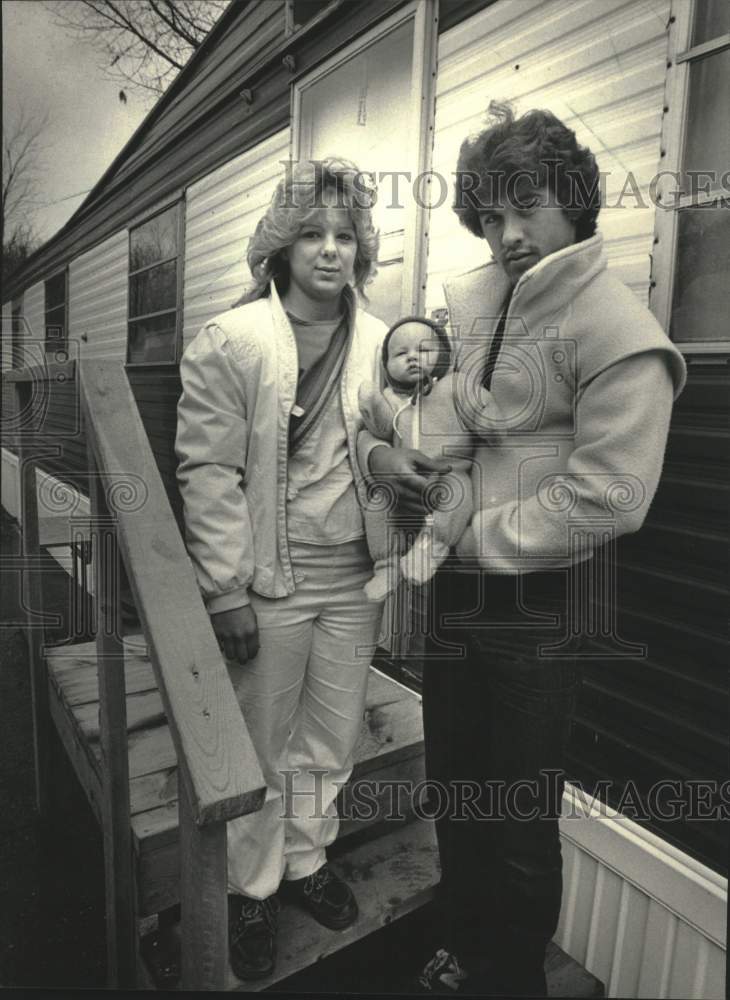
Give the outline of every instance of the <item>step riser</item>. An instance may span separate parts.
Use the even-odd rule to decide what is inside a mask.
[[[338,801],[340,814],[346,817],[341,822],[337,840],[338,845],[354,835],[360,836],[370,828],[376,836],[382,833],[384,822],[386,827],[392,819],[393,824],[413,821],[414,815],[412,798],[408,789],[417,786],[424,778],[424,754],[420,749],[414,756],[359,775],[355,782],[367,782],[367,805],[363,805],[360,819],[355,813],[358,806],[364,802],[366,789],[362,789],[362,794],[350,793],[348,788],[344,789]],[[137,860],[138,904],[140,917],[151,916],[179,903],[179,846],[176,838],[169,843],[140,853]],[[396,796],[392,785],[395,779],[409,782],[408,788]]]

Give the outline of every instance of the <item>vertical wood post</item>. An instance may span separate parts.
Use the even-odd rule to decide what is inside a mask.
[[[32,403],[33,383],[17,382],[15,386],[16,419],[18,424],[17,446],[20,494],[21,554],[25,561],[22,582],[22,594],[26,620],[26,636],[29,658],[32,705],[36,807],[41,816],[47,816],[50,810],[49,790],[49,754],[50,716],[46,670],[43,655],[44,640],[42,581],[38,565],[40,549],[37,480],[36,441],[32,426]],[[28,415],[27,420],[22,417],[24,413]]]
[[[88,452],[89,459],[91,514],[90,531],[94,553],[95,591],[95,619],[99,691],[99,725],[102,756],[102,820],[105,866],[108,978],[109,985],[132,988],[136,979],[137,944],[136,912],[130,813],[124,653],[121,635],[120,580],[120,553],[117,542],[116,521],[109,509],[102,481],[97,470],[93,449],[89,443]]]
[[[179,761],[179,804],[182,941],[182,988],[186,990],[224,990],[227,973],[228,951],[227,916],[227,823],[219,822],[200,827],[196,824],[189,797],[190,784],[184,762]]]

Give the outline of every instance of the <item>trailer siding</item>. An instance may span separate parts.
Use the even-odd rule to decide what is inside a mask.
[[[25,320],[25,336],[29,342],[27,348],[29,358],[36,357],[36,362],[40,360],[45,340],[45,291],[44,282],[40,281],[35,284],[24,293],[23,315]]]
[[[74,340],[81,357],[126,360],[127,328],[128,248],[128,233],[123,229],[93,249],[73,260],[69,269],[69,324],[70,338]]]
[[[188,189],[186,199],[184,306],[184,340],[185,346],[205,322],[231,306],[251,283],[251,276],[246,263],[246,247],[257,222],[270,199],[275,182],[283,173],[282,161],[289,159],[290,130],[287,128],[219,168]]]
[[[668,0],[648,5],[609,0],[597,6],[592,0],[503,0],[464,21],[440,37],[433,169],[452,182],[461,142],[466,135],[481,130],[490,100],[512,100],[518,113],[534,107],[548,108],[575,130],[579,141],[595,151],[601,171],[606,173],[606,206],[598,218],[611,270],[646,303],[650,279],[650,255],[654,232],[654,207],[649,196],[649,182],[658,168],[670,7]],[[442,284],[450,275],[473,268],[488,259],[488,249],[460,226],[447,200],[431,213],[427,297],[427,309],[443,306]]]

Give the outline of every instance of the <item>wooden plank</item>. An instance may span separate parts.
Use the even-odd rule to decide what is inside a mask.
[[[180,856],[179,843],[175,833],[175,839],[162,844],[158,844],[151,849],[139,854],[137,858],[138,884],[139,884],[138,907],[140,917],[153,915],[180,903]],[[177,829],[177,817],[174,821]],[[177,816],[177,805],[174,812]]]
[[[401,756],[395,761],[388,759],[381,766],[377,766],[379,759],[361,763],[350,781],[367,783],[369,787],[361,787],[353,792],[351,785],[341,792],[338,801],[347,814],[358,811],[369,818],[343,823],[343,835],[382,819],[387,811],[391,799],[396,793],[408,808],[404,811],[410,815],[411,810],[406,792],[397,793],[392,783],[397,779],[409,780],[414,785],[423,779],[423,755],[422,742],[410,747],[410,756]],[[177,825],[176,808],[178,789],[177,771],[174,764],[167,768],[132,779],[130,789],[132,818],[131,822],[138,853],[145,853],[175,838]]]
[[[133,825],[138,848],[141,840],[167,834],[176,827],[172,807],[176,807],[177,795],[176,755],[168,727],[164,723],[164,713],[143,636],[131,635],[124,638],[125,671],[130,787],[130,809],[133,817],[150,810],[150,817]],[[353,780],[361,779],[420,754],[423,740],[420,698],[375,670],[370,670],[363,727],[356,749]],[[97,769],[101,767],[101,753],[96,740],[98,736],[98,686],[94,642],[49,650],[48,662],[50,675],[62,702],[73,716],[78,741],[88,740],[87,751]]]
[[[182,987],[186,990],[215,990],[224,988],[228,961],[227,908],[227,833],[225,821],[198,828],[189,798],[189,782],[184,764],[180,767],[184,777],[180,799],[180,890],[182,921]]]
[[[44,638],[42,585],[38,563],[40,554],[38,496],[36,476],[38,435],[33,426],[35,420],[33,386],[19,382],[15,388],[16,413],[18,414],[17,442],[20,497],[21,525],[21,555],[25,561],[22,579],[23,604],[26,621],[26,639],[28,647],[33,728],[34,766],[36,808],[43,817],[50,812],[48,728],[50,723],[46,669],[43,657]]]
[[[142,831],[136,825],[139,820],[147,820],[154,814],[157,825],[154,836],[148,836],[142,841],[137,840],[138,852],[137,858],[139,893],[138,904],[140,917],[153,914],[179,903],[180,871],[180,859],[177,828],[177,799],[166,806],[142,816],[132,818],[132,826],[137,839]],[[391,800],[391,787],[387,783],[392,779],[410,781],[414,787],[424,776],[424,757],[420,754],[385,768],[366,779],[375,783],[375,806],[371,815],[346,818],[341,823],[337,843],[357,834],[359,840],[363,830],[370,830],[373,834],[382,833],[382,827],[378,827],[387,813]],[[405,792],[400,794],[403,815],[409,820],[412,815],[412,805],[409,795]],[[341,794],[347,803],[347,789]],[[175,770],[173,779],[176,785],[177,775]],[[162,830],[166,822],[167,830]]]
[[[439,876],[437,850],[431,823],[417,822],[402,827],[374,841],[358,845],[331,863],[333,867],[352,886],[358,900],[360,915],[355,924],[343,931],[333,932],[314,921],[311,916],[289,903],[283,905],[279,923],[279,952],[276,971],[270,978],[256,982],[240,983],[228,968],[225,988],[229,990],[260,991],[316,961],[320,960],[419,907],[430,899]],[[168,936],[166,949],[157,956],[161,965],[179,963],[179,931],[175,927]]]
[[[423,733],[420,702],[417,696],[372,669],[369,678],[365,716],[360,738],[356,747],[353,780],[363,779],[377,771],[389,767],[391,776],[397,775],[396,765],[422,753]],[[132,825],[138,852],[150,850],[169,840],[174,834],[176,822],[174,807],[177,792],[176,783],[171,773],[177,763],[166,726],[130,734],[130,756]]]
[[[50,715],[61,740],[63,746],[92,809],[98,821],[101,822],[101,810],[102,788],[100,773],[100,763],[95,765],[90,759],[87,744],[81,738],[79,732],[65,706],[60,699],[55,685],[48,683]]]
[[[159,691],[155,690],[132,693],[127,698],[127,731],[131,732],[149,728],[165,722],[166,718]],[[86,739],[90,742],[99,739],[99,728],[98,707],[97,703],[81,704],[73,708],[74,715]]]
[[[117,509],[120,546],[147,641],[178,757],[186,762],[190,772],[197,824],[216,822],[259,809],[264,799],[264,781],[194,577],[193,571],[175,522],[124,371],[118,363],[103,361],[81,363],[82,398],[87,429],[106,484],[111,490],[126,478],[116,470],[132,471],[144,485],[144,493],[125,509]]]
[[[48,651],[47,659],[50,675],[66,705],[74,707],[98,701],[98,673],[94,643],[86,643],[73,646],[58,647]],[[152,664],[146,653],[146,645],[141,647],[129,641],[129,637],[124,638],[124,658],[125,684],[127,695],[157,690]]]
[[[138,905],[139,915],[146,916],[179,902],[180,882],[177,758],[168,726],[164,723],[128,732],[131,828],[137,861]],[[367,781],[376,803],[369,808],[360,801],[360,816],[342,821],[340,836],[344,838],[382,821],[394,796],[393,783],[396,779],[410,781],[413,786],[423,779],[423,749],[420,698],[374,669],[370,671],[362,735],[359,742],[352,782]],[[98,693],[93,642],[70,647],[61,647],[48,651],[50,680],[67,735],[65,745],[76,757],[75,766],[88,796],[98,798],[100,786],[98,776],[102,763],[99,741],[87,739],[95,731]],[[143,636],[132,635],[124,637],[125,677],[127,688],[128,729],[135,722],[135,704],[151,695],[159,698]],[[340,796],[341,811],[356,812],[351,785]],[[409,794],[398,793],[406,816],[411,814]]]
[[[124,679],[124,648],[120,637],[121,629],[120,579],[121,559],[117,542],[115,521],[107,505],[102,486],[96,475],[95,454],[89,449],[90,485],[94,554],[99,703],[98,710],[98,729],[102,758],[102,832],[104,847],[107,958],[107,979],[110,985],[121,988],[133,988],[136,983],[137,941],[135,890],[130,822],[126,698]]]

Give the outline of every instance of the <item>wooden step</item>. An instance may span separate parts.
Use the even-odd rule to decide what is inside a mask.
[[[439,877],[438,856],[432,822],[417,821],[406,824],[395,824],[393,830],[375,839],[360,843],[331,860],[332,868],[351,885],[358,901],[360,915],[354,925],[342,931],[332,931],[320,925],[307,913],[293,903],[283,903],[279,919],[277,967],[272,977],[254,982],[241,982],[228,970],[227,990],[260,991],[329,956],[421,906],[431,898]],[[180,926],[174,925],[143,938],[141,951],[147,961],[151,978],[158,987],[174,988],[179,970]]]
[[[432,823],[418,820],[411,823],[398,825],[377,839],[354,846],[344,844],[331,864],[351,885],[358,899],[360,917],[352,927],[340,932],[328,930],[314,921],[311,916],[291,903],[283,903],[279,921],[277,968],[273,976],[258,982],[239,982],[229,968],[226,990],[259,992],[277,984],[290,996],[317,992],[317,970],[311,970],[301,990],[296,975],[415,911],[433,899],[438,877],[438,858]],[[549,997],[599,998],[604,996],[603,984],[551,941],[547,949],[545,968]],[[147,962],[145,972],[151,987],[174,989],[179,985],[181,926],[175,924],[145,936],[141,950]],[[418,972],[417,966],[408,955],[400,967],[392,969],[393,982],[387,985],[387,993],[405,991],[404,983]],[[322,969],[328,985],[325,992],[331,992],[333,975]],[[387,975],[380,968],[377,978],[380,984]],[[414,933],[422,933],[423,927],[415,926]],[[373,955],[379,955],[377,945],[373,945]],[[349,983],[343,988],[349,992],[352,987]],[[364,942],[357,947],[368,948]]]
[[[131,817],[138,868],[139,915],[150,916],[178,902],[179,857],[178,846],[177,766],[175,752],[144,639],[142,635],[129,635],[124,639]],[[389,805],[389,780],[406,777],[416,783],[423,778],[423,736],[419,697],[377,671],[371,668],[363,725],[355,753],[355,765],[352,781],[366,780],[383,788],[376,810],[368,810],[373,814],[346,819],[341,826],[344,837],[382,818]],[[98,680],[95,643],[86,643],[47,650],[50,708],[62,740],[97,818],[100,814],[102,768],[98,722]],[[347,788],[341,796],[341,805],[350,805]]]

